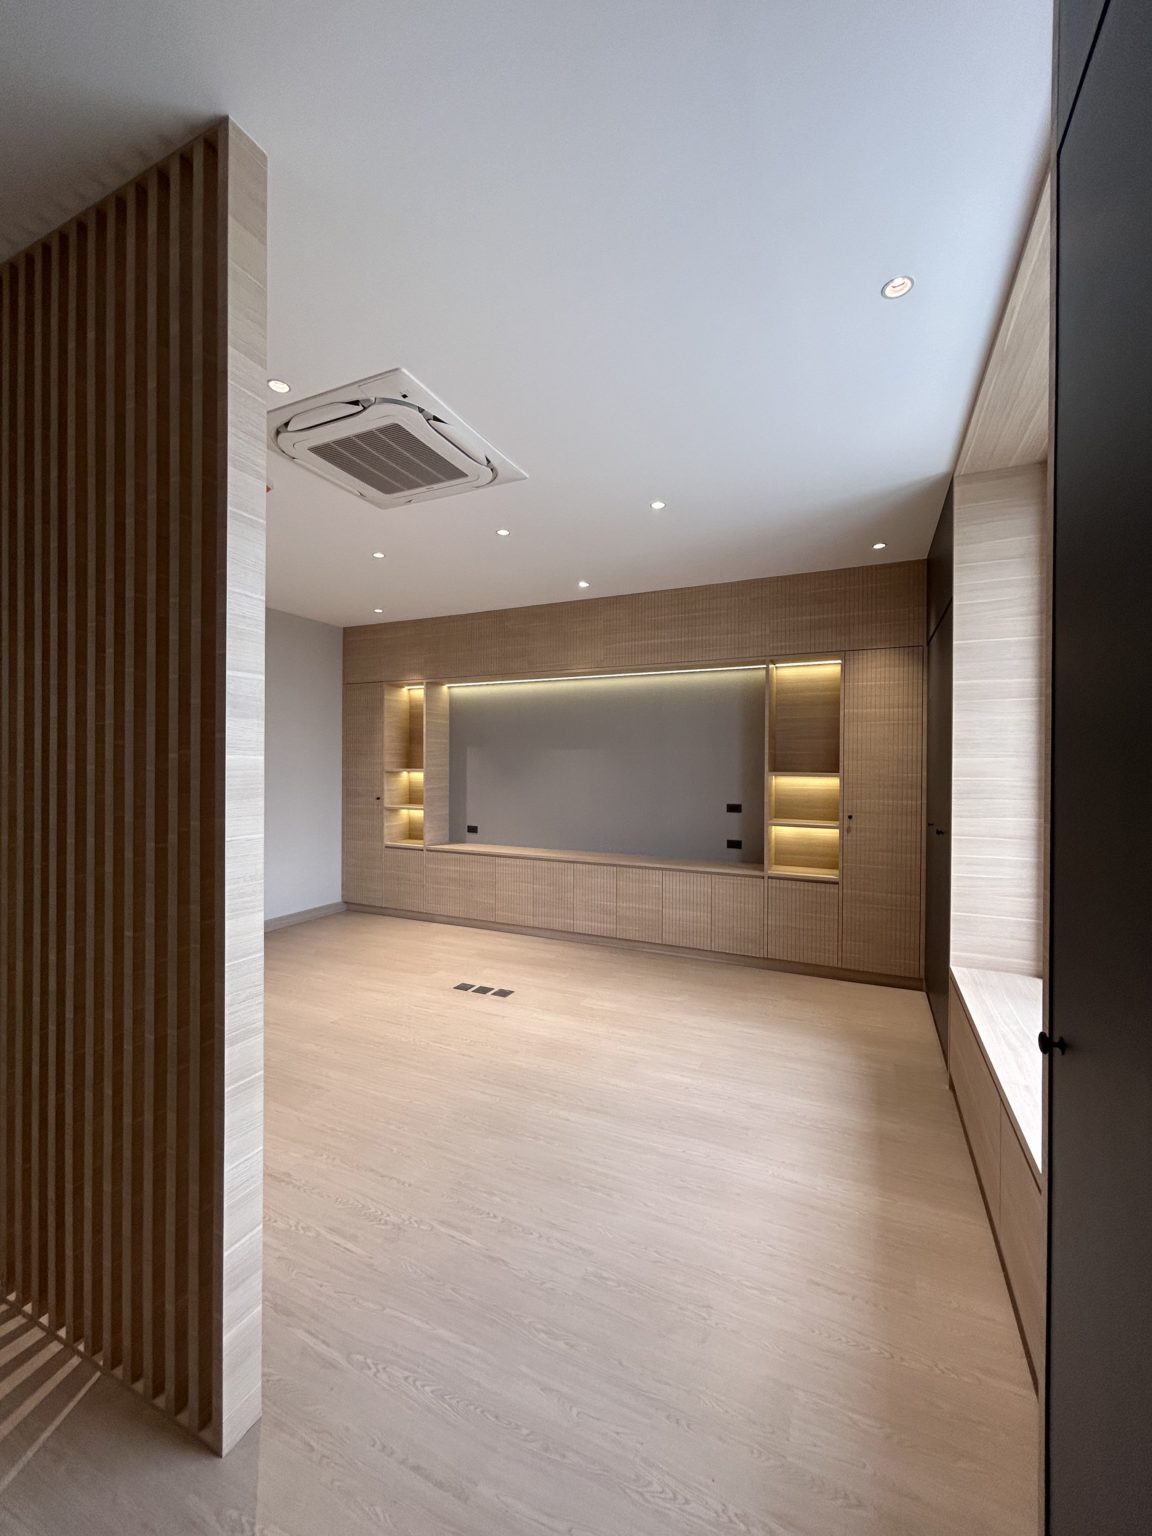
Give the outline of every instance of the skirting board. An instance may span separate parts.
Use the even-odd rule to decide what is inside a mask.
[[[264,931],[267,932],[297,924],[307,922],[346,911],[346,907],[343,900],[328,904],[264,920]]]
[[[351,912],[515,934],[565,942],[653,953],[738,966],[907,990],[924,991],[923,980],[864,973],[828,967],[813,966],[698,949],[550,929],[542,929],[345,902],[340,909]],[[317,913],[304,916],[322,915],[327,909],[318,909]]]

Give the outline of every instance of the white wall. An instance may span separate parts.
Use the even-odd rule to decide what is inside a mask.
[[[265,819],[265,919],[339,902],[341,895],[342,629],[270,609],[267,613],[266,650]]]

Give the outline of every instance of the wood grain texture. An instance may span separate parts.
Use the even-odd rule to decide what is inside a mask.
[[[222,1450],[259,1415],[261,1062],[263,925],[264,415],[264,157],[233,125],[221,124],[0,269],[0,518],[3,698],[0,702],[0,936],[5,988],[0,1052],[0,1287],[17,1308]]]
[[[981,1046],[1011,1119],[1032,1163],[1037,1180],[1042,1166],[1043,1060],[1037,1049],[1037,1035],[1044,1026],[1043,982],[1038,978],[1008,972],[986,971],[956,966],[952,968],[952,982]]]
[[[770,669],[768,764],[772,773],[807,774],[839,773],[841,763],[841,663],[826,665],[790,665],[776,662]]]
[[[1043,1372],[1047,1253],[1046,1213],[1041,1178],[1023,1139],[964,998],[954,977],[950,983],[949,1042],[949,1072],[1016,1310],[1024,1345],[1037,1380]],[[1023,978],[1005,976],[1007,983],[1019,983]],[[1035,1055],[1034,1033],[1030,1042]],[[971,972],[960,972],[968,980]]]
[[[573,864],[522,859],[502,858],[494,860],[495,922],[541,929],[572,930],[574,925],[574,891]]]
[[[345,682],[453,680],[558,676],[676,666],[762,661],[767,657],[922,644],[925,631],[925,566],[915,561],[479,613],[348,628],[344,633]]]
[[[710,911],[711,923],[709,948],[715,952],[762,958],[766,955],[765,881],[731,881],[720,878],[713,880],[710,896]]]
[[[1000,1168],[1002,1117],[1001,1102],[994,1079],[982,1054],[975,1034],[953,986],[950,990],[948,1067],[973,1158],[994,1228],[998,1228],[1000,1220]]]
[[[1006,1107],[1002,1105],[1000,1180],[1000,1208],[997,1232],[1002,1256],[1029,1357],[1038,1375],[1043,1366],[1047,1276],[1046,1214],[1042,1191]]]
[[[345,901],[382,906],[385,824],[384,732],[387,715],[382,684],[345,685],[343,705],[342,805],[342,894]]]
[[[617,933],[621,938],[643,942],[662,943],[663,926],[662,909],[662,886],[663,874],[660,870],[620,867],[617,871]]]
[[[1033,464],[1047,458],[1049,425],[1050,329],[1051,286],[1050,182],[1045,180],[972,411],[956,466],[956,476]]]
[[[768,821],[779,820],[792,823],[808,821],[840,823],[840,783],[838,774],[813,774],[772,772],[769,777]]]
[[[675,871],[663,871],[661,875],[661,943],[705,950],[711,946],[712,924],[712,895],[714,887],[714,876]]]
[[[766,954],[769,959],[825,967],[840,967],[840,892],[837,884],[801,880],[771,879],[766,882]]]
[[[221,129],[219,200],[227,222],[219,259],[226,273],[219,319],[227,392],[217,408],[226,447],[225,689],[224,720],[223,1016],[217,1075],[216,1119],[209,1133],[217,1137],[221,1172],[216,1186],[212,1243],[214,1294],[211,1340],[214,1360],[209,1438],[216,1452],[226,1454],[261,1416],[262,1349],[264,846],[264,750],[266,411],[266,280],[267,168],[263,152],[233,124]],[[182,1309],[183,1257],[178,1233],[168,1226],[167,1369],[182,1383],[181,1355],[188,1347],[172,1333]],[[175,1159],[196,1153],[191,1114],[182,1137],[176,1120]],[[178,1057],[169,1064],[168,1103],[180,1108],[182,1065]],[[180,1188],[169,1174],[169,1202],[179,1202]],[[173,1412],[176,1396],[171,1381],[166,1388],[166,1406]]]
[[[617,871],[615,867],[589,863],[576,863],[571,866],[573,873],[573,906],[572,931],[583,934],[613,937],[617,935]]]
[[[99,1378],[2,1493],[4,1536],[556,1536],[1017,1536],[1035,1529],[1037,1406],[990,1234],[922,996],[648,953],[349,914],[269,935],[265,1419],[225,1462],[193,1454],[146,1405]],[[458,979],[515,988],[504,1002],[452,991]],[[5,1408],[28,1400],[10,1373],[0,1373]]]
[[[841,964],[845,969],[916,978],[922,976],[922,882],[924,822],[924,648],[853,652],[844,659],[844,769],[842,795],[846,830],[841,842]]]
[[[957,479],[954,492],[955,537],[953,618],[954,636],[951,952],[954,965],[1040,976],[1043,957],[1046,765],[1047,610],[1047,478],[1045,465],[1031,465],[1005,472]]]
[[[423,795],[425,810],[423,819],[424,839],[427,844],[447,842],[449,835],[449,698],[447,687],[438,683],[427,683],[423,692]]]

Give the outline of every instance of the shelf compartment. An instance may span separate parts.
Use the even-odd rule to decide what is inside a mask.
[[[771,772],[769,789],[769,818],[772,823],[840,825],[840,779],[838,774],[826,773],[803,774],[795,772]]]
[[[815,775],[840,772],[841,660],[825,661],[775,662],[770,665],[770,763],[773,774]]]
[[[839,848],[840,840],[838,827],[819,827],[787,825],[772,825],[769,830],[769,859],[767,869],[768,874],[803,876],[833,880],[839,877]]]

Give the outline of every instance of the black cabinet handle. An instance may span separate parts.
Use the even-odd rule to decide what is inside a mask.
[[[1067,1044],[1063,1037],[1053,1039],[1046,1031],[1041,1031],[1038,1036],[1038,1046],[1041,1054],[1047,1056],[1054,1050],[1063,1055],[1067,1049]]]

